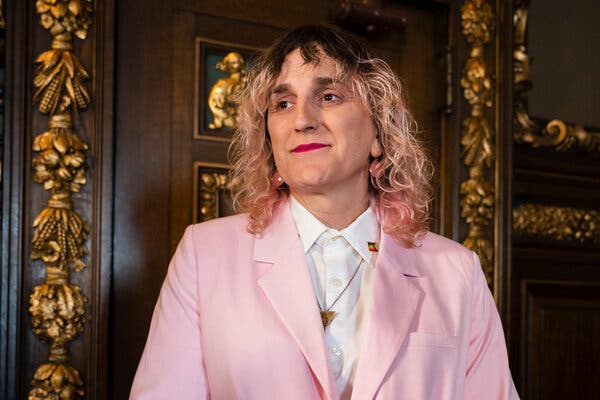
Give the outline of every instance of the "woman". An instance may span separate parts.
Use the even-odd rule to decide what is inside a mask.
[[[403,100],[400,83],[386,63],[376,58],[366,46],[347,33],[329,27],[307,26],[290,32],[263,55],[251,72],[240,102],[240,126],[231,148],[236,160],[232,175],[235,206],[246,213],[189,227],[172,261],[155,310],[149,335],[131,393],[131,399],[373,399],[505,399],[518,397],[512,383],[500,320],[475,254],[461,246],[428,231],[431,166],[411,132],[413,122]]]

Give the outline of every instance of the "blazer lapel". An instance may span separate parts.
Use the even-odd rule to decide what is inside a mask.
[[[352,399],[373,399],[395,357],[409,332],[413,320],[422,300],[422,291],[410,282],[407,276],[418,276],[410,262],[410,257],[402,257],[408,250],[396,244],[390,236],[382,232],[380,248],[376,262],[372,294],[372,302],[369,317],[355,376]]]
[[[283,204],[278,214],[268,230],[260,237],[255,240],[254,261],[272,263],[273,267],[258,279],[258,284],[274,309],[276,313],[297,343],[314,374],[321,386],[321,390],[330,399],[337,399],[338,395],[334,380],[329,371],[322,324],[304,253],[291,213],[287,204]]]

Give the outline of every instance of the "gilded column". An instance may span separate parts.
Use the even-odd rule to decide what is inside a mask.
[[[38,65],[34,79],[35,94],[34,99],[40,113],[49,115],[48,130],[36,136],[33,143],[33,150],[37,153],[33,160],[34,180],[50,193],[47,205],[33,221],[32,260],[41,260],[45,267],[45,282],[35,287],[30,297],[30,310],[33,332],[50,343],[48,361],[38,367],[33,376],[29,399],[79,399],[85,396],[83,382],[78,371],[69,364],[70,359],[68,344],[83,331],[85,320],[85,304],[87,300],[80,287],[70,283],[70,274],[84,269],[86,265],[88,226],[81,216],[75,211],[72,197],[86,182],[86,172],[87,146],[73,129],[73,118],[88,106],[91,99],[84,82],[88,79],[88,74],[73,51],[74,38],[85,39],[92,21],[93,5],[91,0],[37,0],[36,5],[41,25],[53,35],[51,49],[39,55],[36,61]]]
[[[489,44],[493,37],[495,18],[491,5],[486,0],[465,0],[461,8],[462,32],[470,46],[469,56],[462,70],[460,83],[463,90],[463,96],[470,106],[468,114],[462,125],[461,139],[463,163],[468,169],[469,178],[462,182],[460,187],[461,199],[461,215],[469,226],[469,230],[463,244],[477,253],[489,284],[493,284],[494,274],[494,237],[493,227],[495,212],[494,165],[495,156],[493,123],[490,116],[494,98],[494,86],[488,66],[485,59],[485,54]]]

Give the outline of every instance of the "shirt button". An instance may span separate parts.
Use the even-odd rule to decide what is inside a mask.
[[[330,351],[332,355],[336,357],[340,357],[342,354],[342,350],[337,347],[332,347]]]
[[[331,285],[335,287],[340,287],[342,284],[342,282],[340,278],[335,278],[331,279]]]

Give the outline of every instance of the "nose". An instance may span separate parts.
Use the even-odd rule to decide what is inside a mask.
[[[300,133],[307,133],[316,129],[319,123],[319,111],[317,107],[310,101],[299,101],[296,106],[295,125],[295,130]]]

